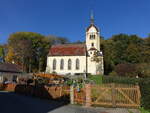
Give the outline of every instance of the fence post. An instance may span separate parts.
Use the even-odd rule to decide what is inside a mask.
[[[136,85],[137,95],[137,102],[140,108],[140,101],[141,95],[139,85]]]
[[[85,84],[85,90],[86,98],[85,107],[90,107],[91,105],[91,84]]]
[[[115,84],[113,83],[111,84],[112,88],[112,107],[116,107],[116,100],[115,95],[116,97],[115,90]]]
[[[62,95],[62,86],[59,86],[60,90],[60,98]]]
[[[70,103],[73,104],[74,104],[74,86],[72,84],[70,87]]]

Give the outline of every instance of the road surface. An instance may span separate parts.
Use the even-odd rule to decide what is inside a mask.
[[[118,109],[112,108],[86,108],[84,107],[67,104],[68,105],[63,104],[63,102],[54,101],[41,99],[33,97],[20,95],[14,93],[4,92],[0,92],[0,113],[128,113],[128,111],[127,109],[123,109],[117,108]],[[133,113],[137,113],[139,112],[135,112]]]

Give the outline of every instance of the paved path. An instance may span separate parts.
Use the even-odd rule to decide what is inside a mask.
[[[48,100],[46,100],[30,97],[20,95],[13,93],[4,92],[0,92],[0,113],[128,113],[128,111],[127,109],[123,109],[115,108],[117,109],[105,108],[86,108],[78,106],[72,105],[65,105],[61,102],[52,101]],[[134,113],[139,113],[135,111]]]

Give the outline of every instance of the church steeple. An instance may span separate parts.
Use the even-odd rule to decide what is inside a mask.
[[[100,38],[98,37],[100,37],[98,28],[95,26],[93,13],[91,10],[90,19],[90,24],[86,31],[86,42],[87,50],[91,50],[89,49],[94,48],[99,51],[100,51]]]
[[[90,21],[93,26],[94,23],[94,18],[93,11],[91,11],[90,17]]]

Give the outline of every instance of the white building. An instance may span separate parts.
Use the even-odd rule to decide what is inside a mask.
[[[50,49],[47,59],[47,64],[46,71],[47,73],[51,73],[64,74],[62,75],[68,74],[72,74],[72,75],[84,73],[89,73],[94,75],[98,74],[102,74],[102,76],[104,72],[103,59],[103,55],[101,51],[100,50],[100,34],[99,30],[94,24],[94,19],[92,15],[91,17],[91,22],[89,26],[86,31],[86,43],[84,44],[69,44],[57,45],[53,45]]]

